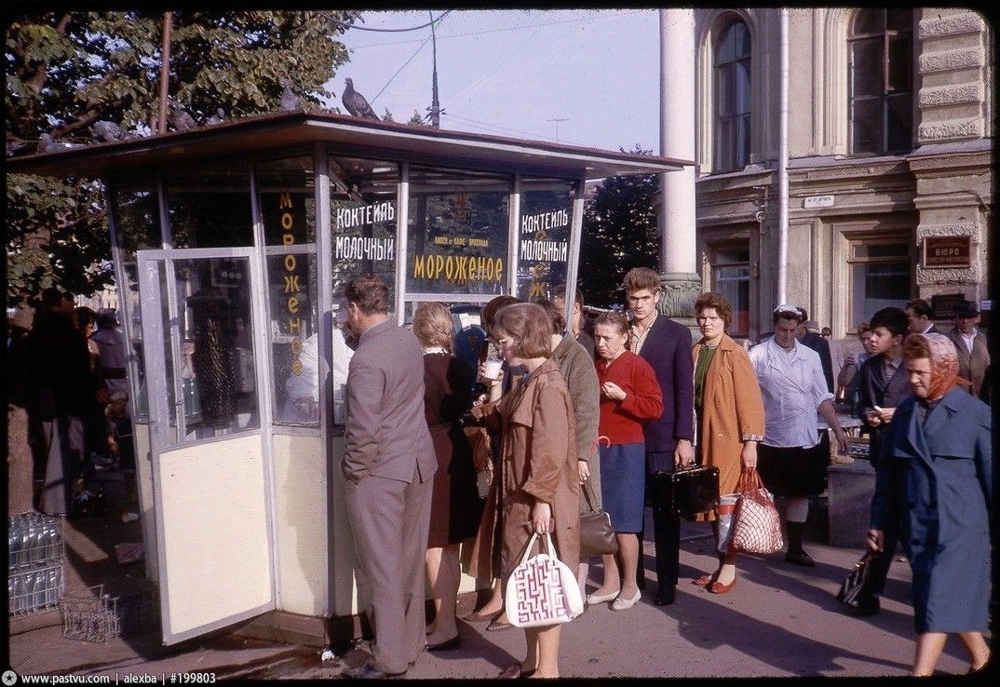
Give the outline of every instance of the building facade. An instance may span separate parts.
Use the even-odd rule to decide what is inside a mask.
[[[880,308],[920,297],[934,304],[936,320],[947,322],[956,298],[979,301],[987,324],[990,240],[993,235],[993,33],[985,17],[973,10],[957,8],[788,8],[786,33],[782,31],[782,10],[776,8],[694,9],[697,248],[703,289],[728,294],[736,311],[731,333],[751,338],[770,328],[770,310],[777,304],[783,196],[780,170],[783,156],[787,159],[787,258],[784,277],[785,300],[806,308],[810,317],[842,337]],[[787,39],[787,138],[782,147],[782,41]]]

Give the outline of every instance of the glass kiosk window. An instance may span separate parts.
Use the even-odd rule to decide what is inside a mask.
[[[554,286],[566,283],[573,202],[575,195],[574,184],[566,180],[552,179],[531,179],[523,178],[521,182],[521,200],[518,221],[517,251],[518,257],[517,296],[523,300],[550,299]]]
[[[173,248],[249,247],[254,245],[249,166],[232,165],[225,167],[203,167],[173,172],[166,179],[167,200]]]

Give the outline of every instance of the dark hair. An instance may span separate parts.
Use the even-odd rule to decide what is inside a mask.
[[[522,358],[548,358],[551,354],[551,323],[548,316],[542,307],[534,303],[517,302],[502,308],[496,313],[496,328],[516,339],[517,343],[514,349],[514,354]]]
[[[629,270],[626,274],[623,280],[623,287],[626,294],[643,289],[648,289],[655,293],[659,291],[660,287],[660,277],[654,270],[648,267],[636,267]]]
[[[384,280],[369,273],[355,278],[350,281],[345,289],[345,297],[348,302],[355,304],[364,315],[370,315],[378,313],[383,314],[388,313],[388,287]]]
[[[728,330],[728,326],[732,320],[732,306],[726,297],[719,293],[715,292],[706,292],[699,296],[694,305],[696,316],[703,310],[709,308],[715,309],[718,315],[724,322],[724,330]]]
[[[594,323],[595,327],[601,325],[609,325],[613,326],[622,334],[628,334],[630,327],[627,317],[623,313],[616,311],[602,311],[596,318]]]
[[[544,309],[552,324],[552,334],[561,334],[565,331],[566,325],[566,320],[561,310],[549,299],[540,299],[533,301]]]
[[[519,299],[510,295],[501,295],[495,297],[486,303],[482,308],[480,312],[481,323],[488,333],[491,333],[496,321],[496,315],[501,308],[519,302]]]
[[[49,287],[42,290],[40,299],[42,307],[47,310],[57,305],[65,298],[72,298],[72,296],[57,287]]]
[[[876,312],[871,318],[869,324],[872,330],[880,326],[886,328],[893,336],[906,336],[908,331],[908,322],[906,314],[902,309],[895,307],[886,307]]]
[[[567,288],[567,284],[563,283],[555,286],[552,292],[552,299],[561,298],[565,300]],[[574,294],[574,302],[580,305],[581,309],[584,305],[584,295],[581,289],[577,287]]]
[[[75,308],[73,313],[76,320],[77,327],[81,332],[85,330],[86,326],[92,324],[96,323],[97,313],[87,306],[79,306]]]
[[[930,318],[933,312],[931,306],[926,300],[920,299],[914,299],[907,302],[904,307],[904,311],[907,309],[911,309],[917,317],[925,317]]]

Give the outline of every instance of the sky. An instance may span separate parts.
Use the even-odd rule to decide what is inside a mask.
[[[336,105],[346,113],[340,100],[348,76],[380,117],[388,108],[396,122],[408,122],[415,110],[424,117],[432,101],[433,52],[436,43],[441,128],[516,138],[563,143],[613,151],[642,149],[659,152],[659,24],[657,10],[627,8],[603,10],[451,10],[435,25],[433,38],[428,11],[365,12],[356,26],[377,30],[423,27],[412,31],[377,32],[352,28],[338,38],[350,49],[351,59],[326,86],[336,94]],[[436,20],[445,10],[432,11]]]

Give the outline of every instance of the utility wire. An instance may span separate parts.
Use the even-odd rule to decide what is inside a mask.
[[[365,27],[354,24],[346,24],[340,20],[336,19],[326,12],[320,11],[318,13],[332,23],[336,24],[345,29],[350,29],[373,32],[384,32],[388,33],[405,32],[419,30],[430,26],[436,22],[440,22],[444,17],[453,10],[447,10],[436,19],[418,26],[399,29],[381,29]]]

